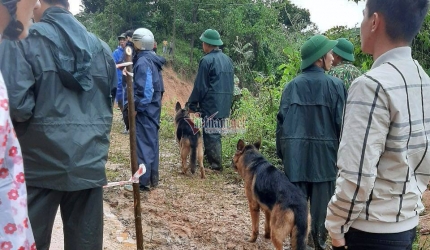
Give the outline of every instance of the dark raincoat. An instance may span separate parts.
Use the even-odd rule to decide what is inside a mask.
[[[64,191],[75,191],[100,187],[106,184],[105,164],[107,160],[112,119],[112,106],[117,83],[116,68],[109,47],[94,35],[89,33],[68,11],[61,8],[53,7],[45,11],[41,22],[31,26],[28,38],[20,42],[3,41],[1,45],[1,69],[5,76],[10,102],[10,112],[23,153],[26,179],[28,186]]]
[[[282,159],[286,174],[289,178],[291,182],[322,182],[335,180],[337,172],[336,163],[337,152],[339,144],[343,110],[346,100],[346,91],[342,81],[339,79],[325,74],[323,69],[316,66],[312,66],[302,71],[304,72],[292,80],[284,89],[277,118],[277,126],[276,139],[278,156]]]
[[[232,103],[234,87],[234,70],[232,60],[220,50],[216,49],[208,53],[200,60],[198,72],[194,83],[194,87],[188,101],[188,108],[197,112],[201,112],[202,117],[210,116],[218,112],[215,116],[215,118],[225,118],[229,117]]]
[[[302,74],[293,79],[285,88],[282,95],[277,121],[276,142],[278,156],[282,159],[284,170],[290,181],[300,188],[305,196],[309,201],[312,220],[311,231],[315,249],[321,250],[326,248],[327,231],[324,226],[327,205],[334,192],[334,184],[337,172],[336,161],[340,137],[343,110],[346,100],[346,90],[343,82],[339,79],[325,74],[322,68],[313,65],[303,70]]]
[[[147,171],[140,179],[140,187],[158,186],[159,144],[159,133],[162,97],[164,90],[164,85],[161,70],[166,61],[163,57],[158,56],[152,51],[139,51],[134,58],[133,78],[134,102],[136,113],[136,135],[138,164],[144,163]],[[128,104],[127,95],[124,106]],[[126,108],[124,112],[129,112]]]
[[[234,70],[232,60],[219,49],[214,49],[200,60],[199,67],[192,92],[186,105],[191,111],[200,112],[204,120],[203,138],[205,149],[204,153],[211,169],[222,170],[222,151],[221,136],[218,132],[212,133],[210,129],[219,127],[223,123],[211,122],[212,119],[220,119],[229,117],[233,99],[234,85]],[[204,118],[213,117],[208,120]]]

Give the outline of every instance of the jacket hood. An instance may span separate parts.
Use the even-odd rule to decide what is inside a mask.
[[[40,22],[33,25],[30,30],[30,34],[38,35],[50,41],[50,48],[52,52],[62,84],[67,88],[79,91],[89,91],[93,86],[92,76],[89,72],[92,60],[92,54],[102,50],[102,46],[98,38],[88,32],[85,27],[76,20],[70,12],[62,8],[56,7],[51,7],[44,12]]]
[[[145,51],[139,52],[142,53],[148,59],[150,60],[155,64],[159,71],[163,70],[162,69],[162,68],[166,62],[166,59],[164,57],[158,56],[155,52],[147,50]]]

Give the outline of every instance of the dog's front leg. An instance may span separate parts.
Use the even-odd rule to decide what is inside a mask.
[[[265,232],[264,236],[266,239],[270,239],[271,238],[270,234],[271,230],[270,223],[271,211],[267,210],[263,212],[265,212]]]
[[[255,242],[258,236],[259,232],[259,219],[260,207],[258,203],[254,201],[250,200],[249,202],[249,206],[251,215],[252,227],[252,232],[251,236],[248,241],[251,242]]]

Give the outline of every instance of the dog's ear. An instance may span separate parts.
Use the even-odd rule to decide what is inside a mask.
[[[181,104],[178,102],[177,101],[175,108],[175,110],[176,112],[181,109]]]
[[[254,143],[254,146],[258,149],[256,150],[260,150],[261,144],[261,138],[260,140]]]
[[[242,151],[245,147],[245,144],[243,140],[239,139],[238,143],[237,144],[237,149],[238,151]]]

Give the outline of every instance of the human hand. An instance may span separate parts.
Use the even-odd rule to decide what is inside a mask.
[[[345,247],[346,243],[345,238],[341,238],[343,239],[332,239],[332,244],[333,250],[336,250],[345,249]]]

